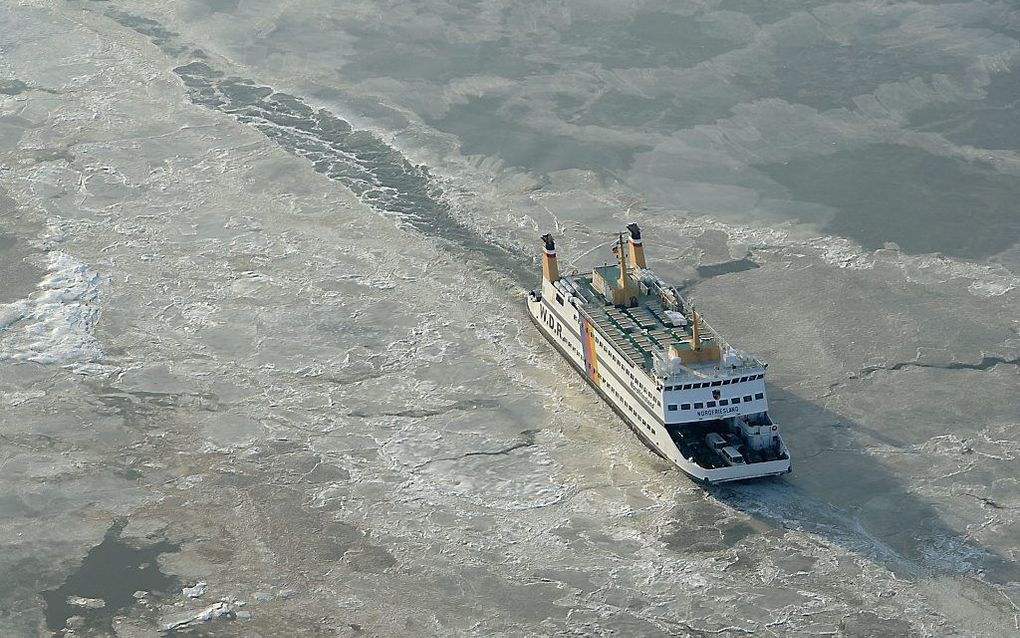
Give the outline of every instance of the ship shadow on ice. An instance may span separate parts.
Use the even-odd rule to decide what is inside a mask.
[[[769,386],[770,412],[780,424],[794,460],[793,472],[783,477],[715,486],[709,490],[718,501],[748,514],[766,526],[801,530],[819,536],[851,552],[880,564],[899,576],[914,579],[937,576],[971,576],[993,586],[1020,581],[1020,566],[1008,557],[968,537],[967,530],[952,527],[937,506],[918,495],[883,461],[871,453],[874,448],[900,448],[902,454],[913,454],[912,446],[776,387]]]

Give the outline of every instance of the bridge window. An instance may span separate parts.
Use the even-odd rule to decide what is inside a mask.
[[[706,407],[711,408],[717,407],[716,406],[716,402],[714,401],[709,401],[706,403]]]
[[[710,386],[715,387],[719,386],[723,383],[720,381],[711,382]]]
[[[668,406],[668,410],[671,411],[676,411],[677,409],[677,405],[675,404],[669,404]]]
[[[725,399],[723,399],[719,401],[719,405],[722,406],[726,406],[729,404],[729,400]]]
[[[758,400],[764,399],[764,394],[762,393],[758,393],[756,394],[755,395],[755,399]]]
[[[742,400],[738,397],[734,397],[731,401],[732,404],[739,404],[741,401]]]
[[[556,301],[561,305],[563,305],[563,299],[561,295],[560,294],[556,294]]]
[[[722,381],[723,386],[724,385],[727,385],[732,383],[732,380],[730,379],[726,379]]]
[[[749,402],[752,401],[752,396],[750,395],[746,395],[742,398],[745,402]]]
[[[691,404],[687,403],[681,405],[681,409],[684,410],[690,410],[691,408]]]
[[[694,405],[694,409],[702,409],[704,406],[705,405],[701,402],[695,402]]]

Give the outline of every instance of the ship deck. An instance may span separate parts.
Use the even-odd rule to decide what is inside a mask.
[[[584,311],[593,325],[632,363],[648,370],[652,369],[652,352],[668,350],[672,344],[681,350],[692,349],[693,333],[691,324],[679,325],[669,317],[663,304],[655,295],[645,294],[636,296],[638,305],[633,307],[616,306],[604,301],[604,296],[593,288],[591,276],[573,276],[572,281],[585,290],[590,301],[584,305]],[[714,344],[716,338],[699,318],[699,338],[703,344]],[[615,268],[613,265],[602,268]]]
[[[774,450],[752,450],[747,447],[736,432],[723,420],[710,420],[706,421],[667,426],[667,430],[682,455],[686,458],[692,460],[698,465],[706,469],[729,467],[718,453],[707,444],[705,438],[708,434],[714,432],[722,436],[743,455],[747,464],[780,460],[788,457],[782,453],[778,453]]]

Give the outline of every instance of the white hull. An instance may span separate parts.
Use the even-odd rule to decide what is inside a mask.
[[[585,358],[585,346],[582,342],[581,322],[583,315],[567,298],[566,303],[553,285],[546,281],[541,294],[528,294],[527,305],[529,314],[542,333],[643,441],[646,445],[697,481],[710,484],[780,475],[790,471],[791,463],[783,445],[783,459],[707,468],[684,456],[667,427],[667,422],[674,425],[687,422],[674,420],[680,415],[692,422],[714,418],[722,410],[689,410],[700,403],[683,403],[689,409],[684,413],[676,409],[682,405],[669,403],[672,419],[667,419],[667,402],[683,401],[686,395],[695,396],[695,391],[684,395],[665,391],[670,389],[658,384],[647,374],[641,373],[621,357],[612,356],[606,343],[589,342],[589,362]],[[745,398],[760,397],[760,411],[764,411],[764,382],[760,381],[761,391]],[[594,356],[599,372],[589,373],[590,361]],[[734,390],[753,392],[733,385]],[[773,438],[782,445],[777,433]],[[728,408],[726,412],[736,412],[736,408]],[[757,408],[745,403],[751,411]],[[559,303],[549,303],[554,297]]]

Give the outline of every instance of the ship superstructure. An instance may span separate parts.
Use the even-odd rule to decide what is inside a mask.
[[[767,363],[727,345],[673,286],[669,285],[646,267],[640,228],[630,223],[626,242],[622,233],[613,249],[616,259],[585,274],[560,276],[552,235],[543,235],[543,288],[528,293],[528,312],[547,338],[648,446],[700,482],[715,483],[783,474],[791,470],[790,455],[768,411],[765,381]]]

